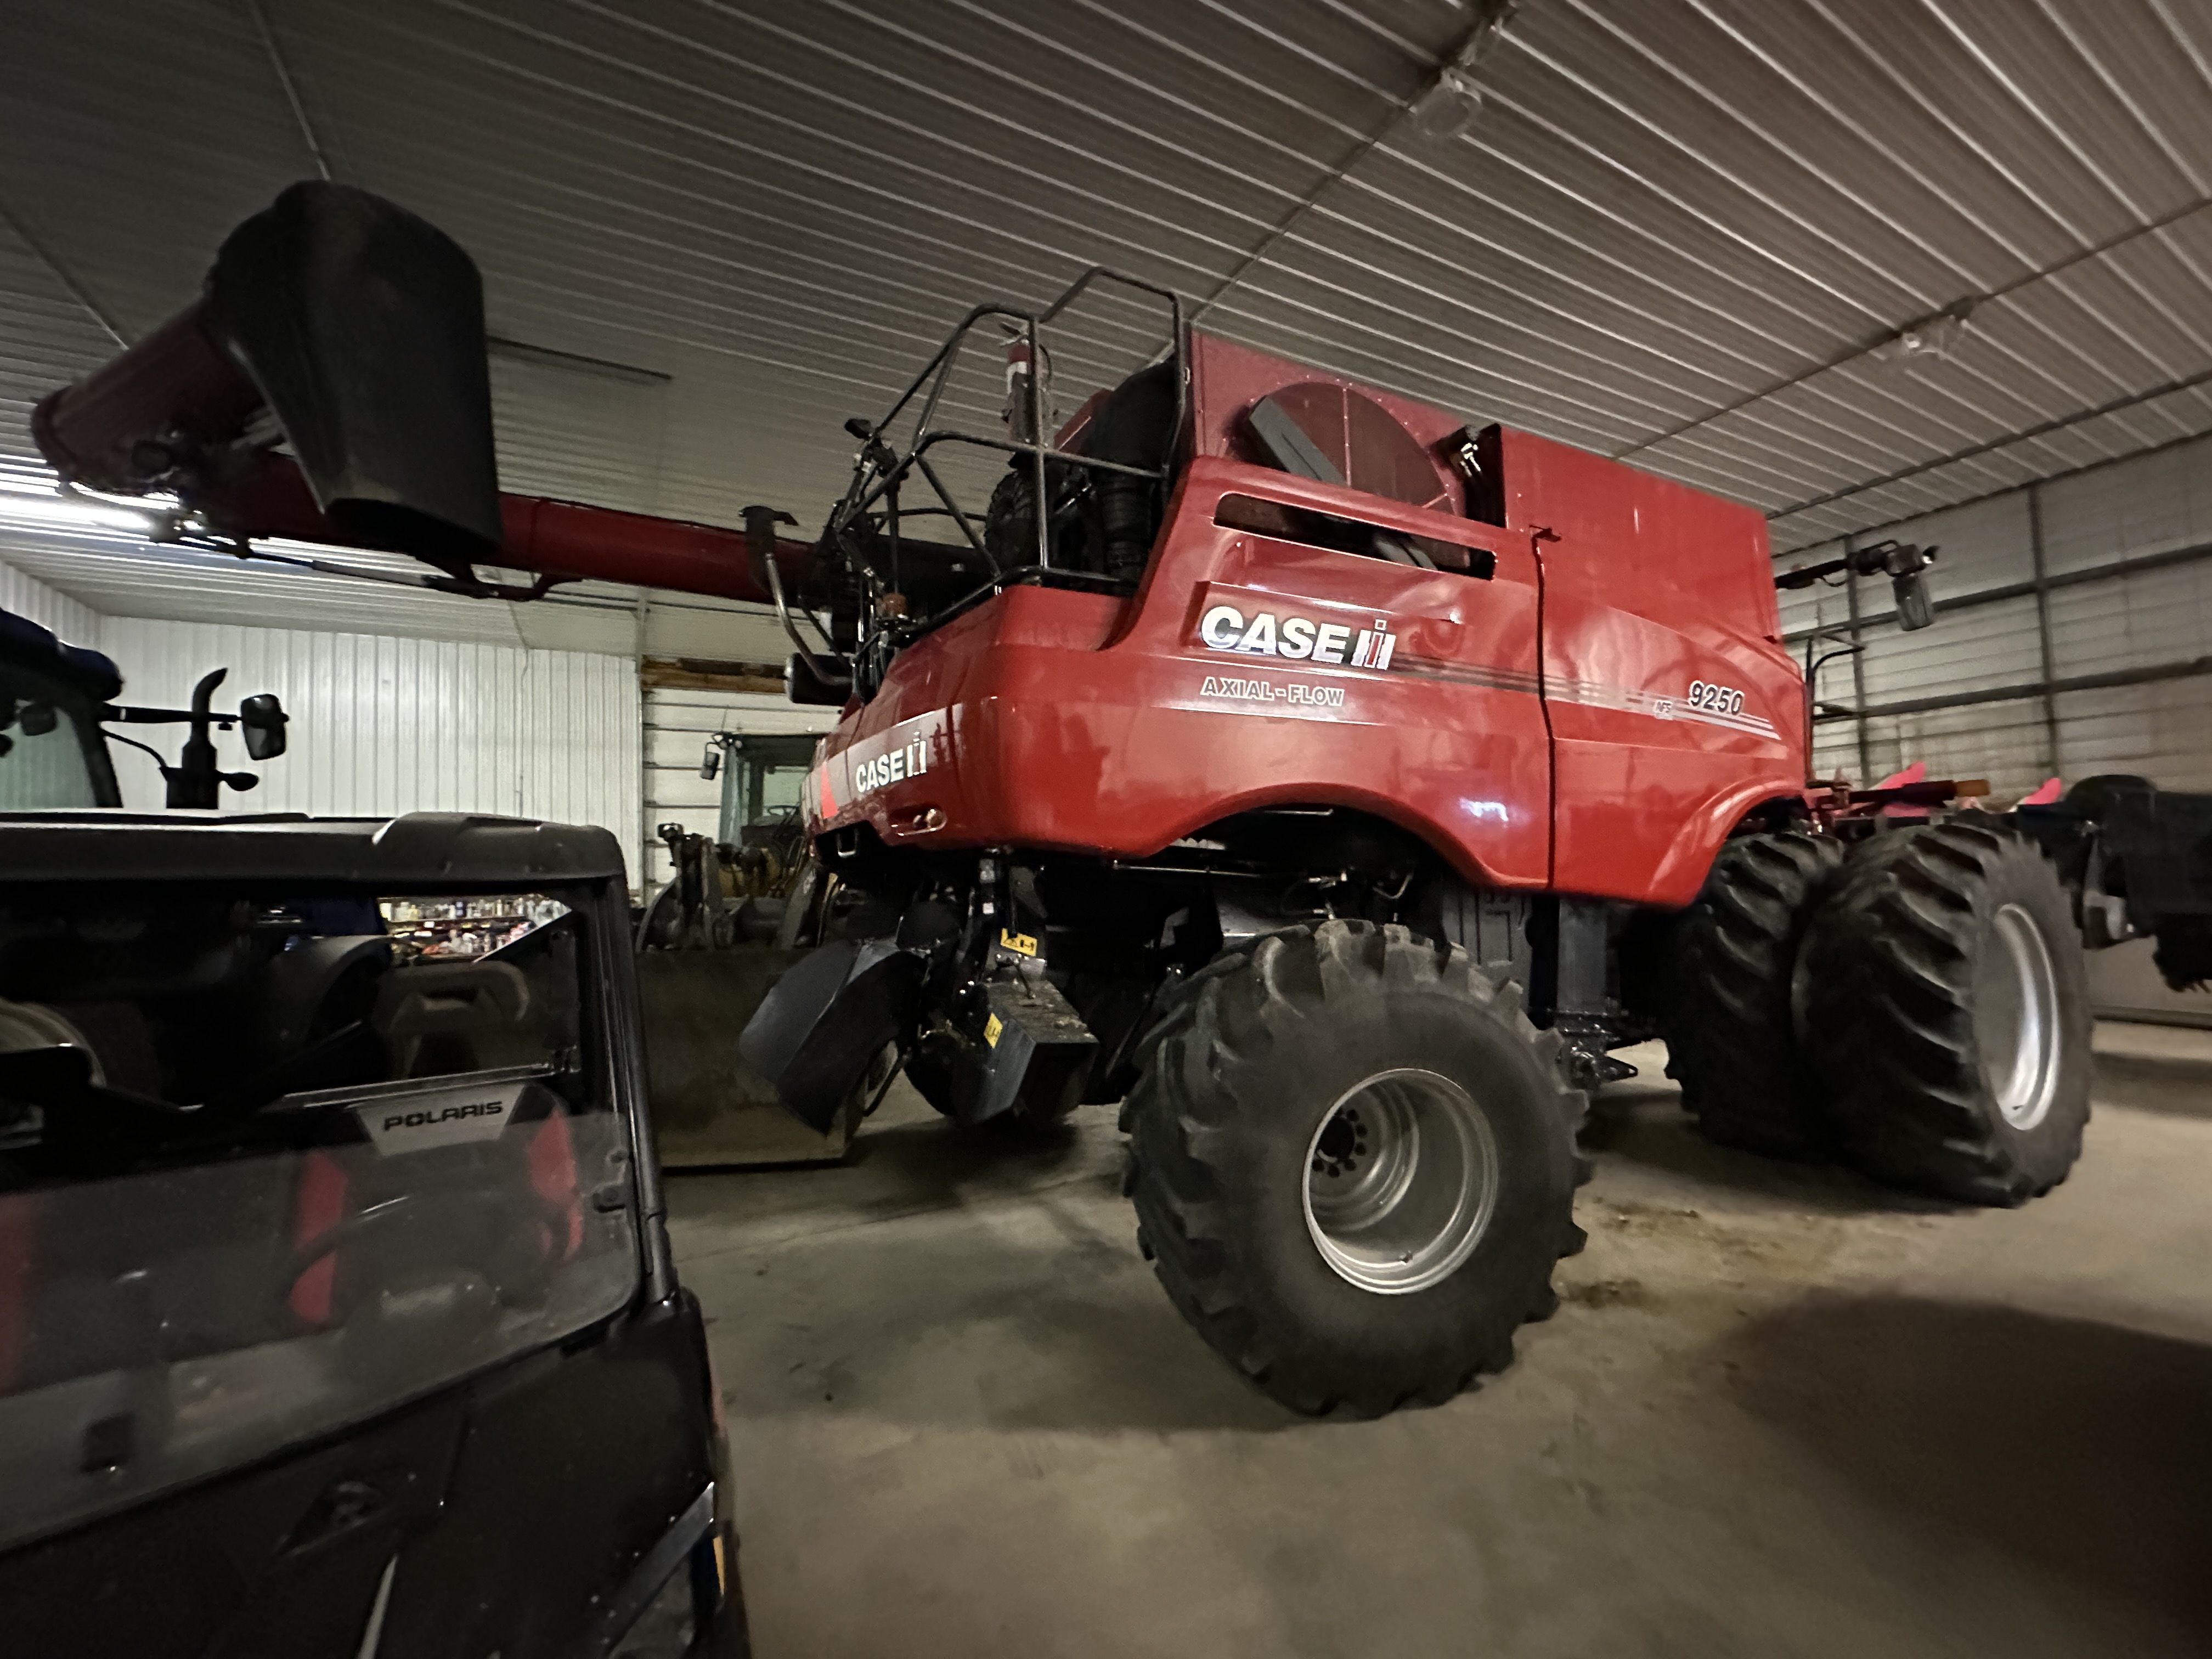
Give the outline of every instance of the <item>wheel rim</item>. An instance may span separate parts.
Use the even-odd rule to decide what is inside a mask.
[[[1484,1233],[1495,1205],[1498,1183],[1496,1142],[1486,1115],[1462,1088],[1436,1073],[1408,1068],[1375,1073],[1340,1096],[1316,1131],[1307,1152],[1304,1208],[1310,1235],[1322,1258],[1339,1276],[1361,1289],[1382,1294],[1411,1293],[1437,1284],[1461,1267]]]
[[[2027,1131],[2039,1123],[2050,1109],[2057,1080],[2059,1032],[2056,979],[2050,948],[2038,923],[2022,906],[2008,903],[2001,907],[1992,922],[1990,947],[1985,950],[1976,971],[1974,1014],[1978,1054],[1984,1081],[2004,1121],[2015,1130]]]

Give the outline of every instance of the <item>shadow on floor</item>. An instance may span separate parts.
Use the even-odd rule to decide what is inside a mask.
[[[957,1212],[922,1212],[807,1237],[738,1268],[720,1301],[723,1316],[749,1334],[723,1372],[740,1414],[854,1413],[921,1427],[1007,1429],[1275,1431],[1298,1420],[1249,1387],[1184,1323],[1140,1257],[1117,1194],[1109,1206],[1081,1183],[995,1208],[987,1225]]]
[[[1103,1156],[1096,1124],[960,1126],[931,1114],[922,1119],[866,1127],[843,1160],[799,1165],[727,1166],[669,1170],[678,1216],[688,1220],[715,1216],[751,1218],[833,1209],[842,1223],[866,1222],[1047,1188],[1089,1176],[1109,1188],[1118,1179],[1119,1160]]]
[[[1785,1208],[1836,1215],[1960,1213],[1961,1206],[1937,1199],[1881,1188],[1838,1164],[1793,1163],[1717,1146],[1700,1136],[1672,1086],[1654,1086],[1639,1079],[1607,1090],[1594,1099],[1580,1141],[1587,1151],[1616,1157],[1704,1186],[1755,1197],[1771,1198]]]
[[[1950,1528],[2093,1593],[2158,1608],[2198,1638],[2212,1638],[2212,1346],[2098,1323],[1999,1307],[1896,1297],[1819,1298],[1747,1325],[1723,1349],[1739,1404],[1793,1437],[1848,1481],[1918,1521]]]
[[[2100,1054],[2097,1056],[2093,1095],[2094,1105],[2131,1108],[2171,1115],[2212,1118],[2212,1069],[2181,1065],[2159,1059]]]

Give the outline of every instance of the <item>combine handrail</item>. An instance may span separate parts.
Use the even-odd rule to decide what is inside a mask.
[[[879,420],[868,427],[853,480],[830,517],[824,541],[840,538],[873,504],[890,495],[896,547],[896,489],[912,473],[920,472],[969,544],[995,571],[997,564],[971,521],[927,461],[927,452],[944,441],[965,443],[1030,457],[1032,466],[1037,542],[1036,569],[1051,569],[1050,520],[1046,469],[1051,460],[1167,483],[1173,474],[1172,454],[1157,468],[1144,468],[1082,456],[1054,448],[1045,437],[1039,332],[1096,283],[1115,283],[1165,300],[1171,313],[1170,356],[1176,362],[1175,415],[1170,444],[1179,441],[1188,410],[1187,346],[1181,297],[1174,291],[1102,265],[1089,267],[1042,311],[1032,313],[1003,302],[988,302],[971,308]],[[994,316],[1019,323],[1030,353],[1030,429],[1036,436],[1025,442],[933,427],[931,423],[962,349],[978,323]],[[927,391],[915,423],[915,441],[903,455],[890,450],[883,435],[927,386]]]

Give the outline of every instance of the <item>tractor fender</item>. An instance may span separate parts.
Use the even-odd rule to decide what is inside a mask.
[[[772,1085],[783,1105],[818,1133],[828,1133],[838,1112],[883,1048],[912,1028],[927,965],[925,956],[900,947],[892,938],[838,940],[817,947],[788,969],[769,992],[738,1039],[740,1056]]]

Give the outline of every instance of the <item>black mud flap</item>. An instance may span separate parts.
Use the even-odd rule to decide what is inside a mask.
[[[880,1051],[910,1026],[925,965],[922,958],[885,939],[837,941],[817,948],[795,965],[771,988],[738,1040],[740,1055],[775,1087],[781,1103],[815,1131],[827,1134],[841,1108]]]

